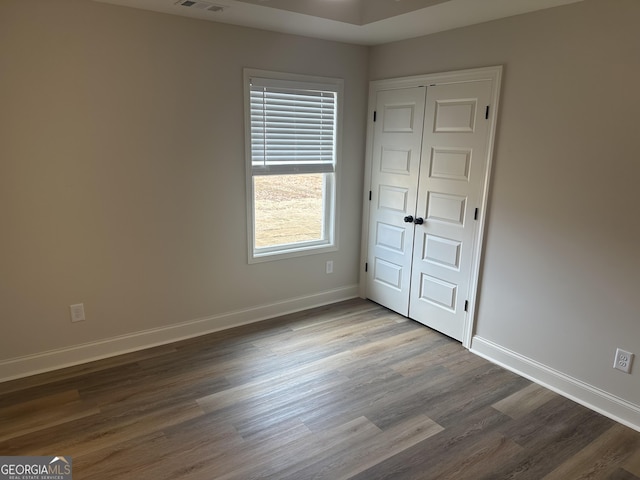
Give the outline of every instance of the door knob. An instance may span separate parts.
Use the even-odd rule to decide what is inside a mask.
[[[414,221],[414,217],[410,215],[404,217],[404,222],[407,223],[412,223]]]
[[[418,217],[414,219],[414,223],[417,225],[422,225],[424,223],[424,219],[420,217]]]

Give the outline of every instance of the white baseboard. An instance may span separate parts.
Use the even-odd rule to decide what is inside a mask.
[[[6,381],[128,353],[256,322],[357,297],[358,293],[358,285],[354,285],[311,295],[289,299],[278,302],[220,314],[162,327],[55,350],[0,361],[0,382]]]
[[[635,430],[640,431],[640,406],[632,403],[540,363],[478,336],[473,336],[470,351],[488,360],[549,389],[582,405],[606,416]]]

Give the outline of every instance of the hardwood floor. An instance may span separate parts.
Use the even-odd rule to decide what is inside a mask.
[[[358,299],[169,345],[76,367],[0,384],[0,455],[71,455],[75,479],[279,479],[456,479],[607,479],[624,480],[640,478],[640,434],[471,354],[454,341],[372,303]]]

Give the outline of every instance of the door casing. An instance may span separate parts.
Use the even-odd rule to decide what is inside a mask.
[[[368,259],[369,221],[370,212],[369,193],[371,184],[374,131],[374,125],[373,121],[377,96],[380,91],[438,85],[484,80],[490,80],[492,84],[491,108],[489,112],[489,135],[478,223],[478,233],[472,246],[473,254],[469,292],[469,305],[463,333],[462,344],[466,349],[470,347],[475,321],[477,302],[478,284],[481,262],[481,257],[488,203],[488,199],[498,111],[502,72],[502,65],[481,68],[432,74],[419,75],[374,81],[370,82],[364,181],[362,227],[361,252],[360,266],[362,273],[359,288],[359,293],[362,298],[366,298],[367,284],[367,277],[364,273]]]

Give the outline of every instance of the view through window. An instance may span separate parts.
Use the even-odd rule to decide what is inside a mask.
[[[245,80],[248,93],[248,134],[250,149],[248,164],[250,193],[251,259],[287,254],[299,254],[335,247],[335,193],[338,135],[338,103],[343,81],[263,72],[245,71]]]

